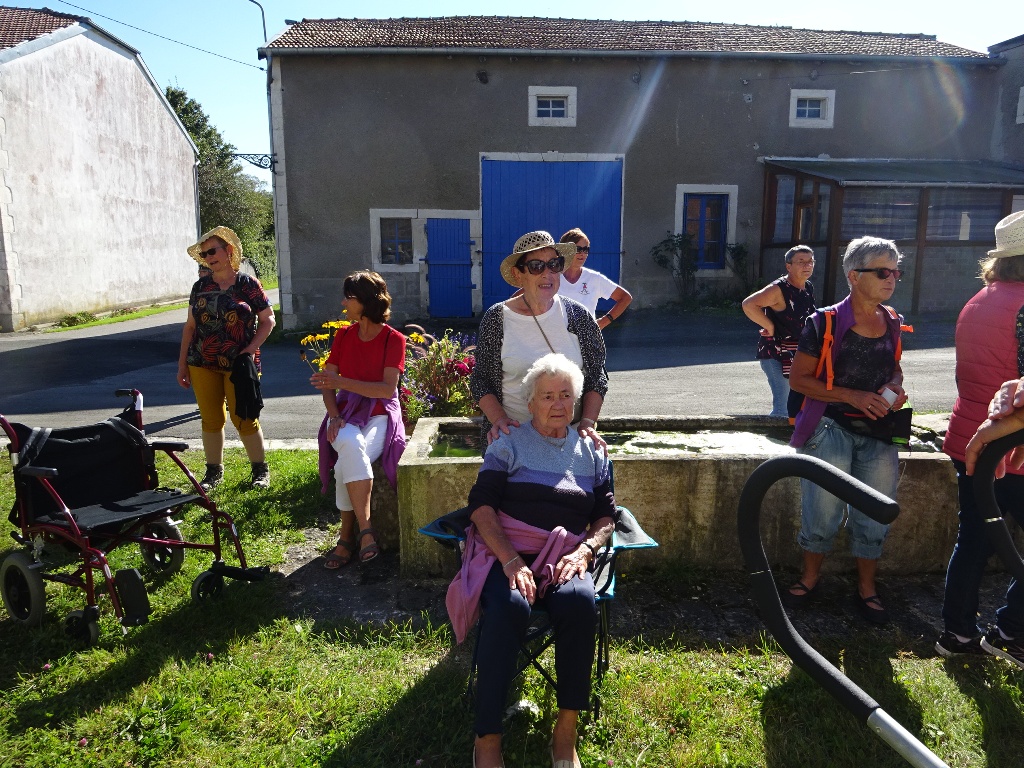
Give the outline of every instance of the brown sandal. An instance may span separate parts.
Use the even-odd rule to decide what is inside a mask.
[[[372,542],[366,546],[359,549],[356,556],[361,564],[369,563],[377,558],[381,552],[380,547],[377,537],[377,532],[371,526],[358,532],[356,541],[360,543],[364,535],[368,535],[372,537]]]
[[[339,536],[338,541],[333,550],[326,555],[324,567],[329,570],[336,570],[349,564],[353,560],[353,555],[356,551],[356,544],[345,540]],[[339,546],[348,552],[347,558],[344,553],[340,553],[336,551]]]

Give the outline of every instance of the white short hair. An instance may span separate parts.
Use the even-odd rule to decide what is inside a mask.
[[[582,394],[584,375],[578,366],[564,355],[559,353],[548,353],[534,362],[522,380],[523,396],[527,403],[533,400],[537,381],[541,376],[546,375],[566,378],[570,383],[574,399],[578,401]]]

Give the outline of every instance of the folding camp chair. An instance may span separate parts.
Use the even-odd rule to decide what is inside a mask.
[[[594,676],[595,682],[592,708],[594,721],[598,719],[600,712],[599,685],[609,666],[609,606],[615,595],[617,558],[622,551],[658,547],[657,542],[647,535],[628,509],[618,506],[615,529],[608,544],[596,553],[592,571],[598,614],[597,644]],[[546,611],[534,608],[528,630],[520,646],[515,678],[531,666],[537,670],[553,689],[557,683],[540,663],[540,658],[546,649],[554,643],[553,629]],[[447,514],[420,528],[419,532],[432,538],[455,552],[458,569],[462,568],[462,553],[470,520],[470,509],[466,507]],[[480,633],[478,624],[466,695],[472,697],[476,675]]]
[[[57,582],[85,590],[87,608],[70,613],[64,629],[75,638],[90,644],[98,639],[97,579],[101,581],[119,619],[124,627],[146,623],[151,610],[140,572],[132,567],[111,573],[106,553],[125,544],[137,544],[147,570],[167,576],[182,567],[185,549],[206,550],[213,555],[213,565],[197,577],[192,586],[192,599],[201,600],[221,592],[225,577],[253,581],[265,576],[267,568],[248,568],[233,520],[213,503],[175,452],[188,449],[187,442],[148,442],[142,431],[141,396],[135,389],[117,391],[132,397],[132,404],[116,416],[94,425],[61,429],[32,428],[0,418],[0,428],[8,436],[16,498],[8,520],[18,529],[10,534],[24,548],[8,554],[0,565],[0,592],[7,611],[15,621],[32,627],[41,623],[45,612],[45,581]],[[173,517],[190,503],[209,511],[213,532],[212,544],[185,541]],[[156,450],[165,451],[191,483],[190,492],[160,486],[154,460]],[[233,545],[239,566],[226,565],[222,556],[222,536]]]

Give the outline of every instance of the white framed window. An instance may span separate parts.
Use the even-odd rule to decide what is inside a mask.
[[[418,217],[418,209],[370,209],[370,238],[373,269],[379,272],[417,272],[424,252],[424,239],[422,222]]]
[[[723,268],[730,265],[726,245],[736,242],[738,185],[677,184],[675,206],[675,232],[688,232],[691,236],[691,245],[697,249],[698,265],[698,277],[729,277]]]
[[[789,126],[796,128],[832,128],[834,121],[835,90],[791,89],[789,109]]]
[[[542,127],[575,127],[577,111],[577,88],[573,86],[528,86],[528,125]]]

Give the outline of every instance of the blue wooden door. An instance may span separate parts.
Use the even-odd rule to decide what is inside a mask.
[[[426,227],[429,298],[429,314],[433,317],[472,317],[472,283],[471,276],[473,243],[470,238],[470,223],[468,219],[428,219]]]
[[[482,167],[483,309],[508,298],[514,290],[500,275],[499,265],[504,257],[511,253],[516,240],[528,231],[547,230],[557,241],[564,232],[575,227],[582,228],[592,243],[587,266],[619,283],[620,275],[622,187],[622,160],[567,162],[489,160],[484,158]]]

